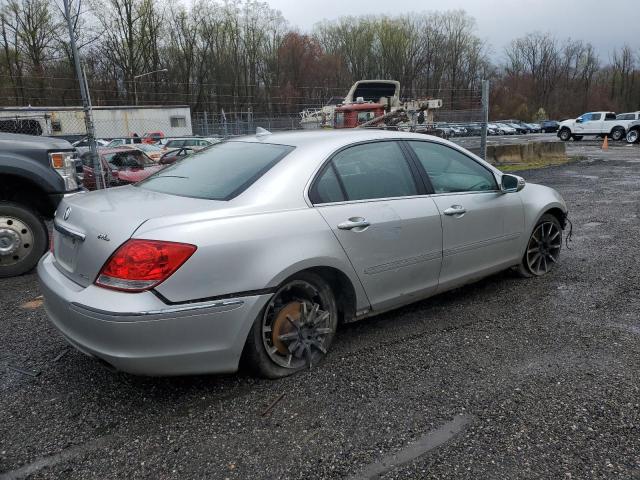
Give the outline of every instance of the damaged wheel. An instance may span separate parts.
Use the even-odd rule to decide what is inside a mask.
[[[337,308],[334,295],[329,285],[319,276],[313,273],[303,272],[287,280],[276,292],[254,323],[248,338],[244,353],[246,362],[257,374],[270,378],[279,378],[289,375],[305,368],[311,368],[320,362],[330,348],[337,326]]]

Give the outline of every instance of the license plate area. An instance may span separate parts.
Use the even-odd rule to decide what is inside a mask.
[[[76,256],[79,244],[79,240],[69,235],[56,231],[54,239],[54,254],[57,262],[67,271],[72,272],[75,270]]]

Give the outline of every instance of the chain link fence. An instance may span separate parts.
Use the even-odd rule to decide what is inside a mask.
[[[186,105],[152,106],[97,106],[92,108],[93,122],[102,165],[106,186],[121,185],[145,175],[126,175],[127,170],[143,170],[156,171],[158,165],[167,165],[185,155],[203,148],[220,139],[253,134],[259,126],[273,132],[306,129],[364,127],[418,132],[455,140],[458,137],[481,137],[486,131],[486,108],[488,104],[488,91],[483,98],[482,92],[474,90],[417,92],[414,100],[395,97],[396,105],[383,105],[360,100],[341,106],[341,99],[331,99],[326,105],[302,104],[297,113],[275,114],[248,108],[236,111],[210,110],[193,111]],[[0,131],[6,132],[57,137],[75,142],[79,153],[78,173],[84,177],[85,187],[92,189],[101,184],[99,171],[97,177],[92,170],[98,164],[89,152],[84,114],[82,107],[0,107]],[[345,123],[339,112],[346,110],[359,110],[351,124]],[[470,149],[482,155],[481,141],[477,147]],[[103,147],[112,147],[109,152]]]

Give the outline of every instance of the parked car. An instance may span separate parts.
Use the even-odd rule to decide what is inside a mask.
[[[141,141],[142,143],[151,144],[157,143],[166,136],[164,134],[162,131],[150,131],[152,132],[147,132],[142,136]]]
[[[529,127],[521,123],[517,123],[514,122],[505,124],[515,129],[517,135],[518,134],[528,134],[530,129],[529,128]]]
[[[0,277],[9,277],[24,274],[32,269],[49,246],[49,233],[44,221],[51,220],[58,205],[64,195],[70,195],[81,191],[81,185],[76,170],[76,151],[68,141],[60,139],[20,134],[0,133]]]
[[[89,142],[87,136],[71,144],[76,149],[78,153],[82,153],[89,150]],[[105,146],[109,144],[109,141],[102,139],[95,139],[96,147],[100,148]]]
[[[125,146],[112,149],[101,149],[99,152],[103,173],[107,186],[118,186],[138,182],[158,171],[163,168],[150,158],[142,151],[135,148]],[[96,180],[94,167],[90,152],[86,152],[81,156],[83,167],[83,183],[85,188],[89,190],[96,190]]]
[[[558,263],[568,207],[554,189],[524,182],[521,177],[505,174],[459,146],[439,138],[413,133],[354,129],[348,132],[315,131],[257,135],[223,142],[173,164],[136,185],[88,193],[82,200],[64,199],[55,218],[54,249],[41,260],[38,270],[49,319],[72,345],[120,370],[138,374],[171,375],[236,371],[241,357],[259,374],[275,379],[318,364],[332,345],[338,323],[368,317],[457,287],[512,266],[525,277],[545,275]]]
[[[115,138],[109,141],[105,146],[107,148],[114,148],[126,145],[138,145],[142,143],[142,139],[139,137],[124,137],[122,138]]]
[[[501,123],[496,123],[501,135],[515,135],[518,131],[513,127],[507,124]]]
[[[558,122],[554,120],[545,120],[541,122],[541,128],[543,133],[554,133],[558,131],[559,127],[559,122]]]
[[[162,157],[165,151],[160,145],[154,144],[147,144],[144,143],[132,145],[130,146],[137,149],[145,153],[151,159],[156,162]]]
[[[541,126],[540,124],[536,123],[525,123],[524,125],[528,128],[530,133],[539,133],[542,131]]]
[[[181,138],[175,138],[169,139],[164,143],[163,148],[166,150],[178,148],[183,147],[189,147],[195,150],[202,149],[219,142],[222,139],[212,138],[186,137]]]
[[[162,165],[167,165],[175,163],[178,160],[185,156],[197,151],[190,147],[182,147],[177,149],[169,151],[163,154],[160,158],[158,163]]]
[[[592,112],[586,113],[575,119],[566,120],[560,123],[559,129],[557,135],[563,142],[572,139],[577,142],[587,135],[592,136],[608,136],[615,141],[625,138],[627,128],[631,120],[623,120],[617,119],[614,112],[603,112]]]
[[[640,110],[635,112],[622,113],[615,116],[617,120],[635,121],[640,120]]]
[[[628,130],[626,135],[626,139],[627,143],[631,144],[636,143],[640,141],[640,120],[632,121],[628,126]]]

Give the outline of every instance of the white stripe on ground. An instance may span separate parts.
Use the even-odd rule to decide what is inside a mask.
[[[395,454],[389,455],[377,462],[367,465],[358,473],[349,477],[348,480],[368,480],[376,478],[385,473],[397,467],[407,464],[430,451],[436,449],[449,441],[465,429],[467,425],[471,423],[474,417],[467,415],[458,415],[448,422],[438,428],[427,433]]]
[[[56,465],[81,456],[87,452],[104,446],[114,439],[114,436],[104,436],[92,441],[87,442],[83,444],[70,447],[56,454],[41,458],[19,468],[15,470],[3,473],[0,473],[0,480],[18,480],[29,476],[44,468]]]

